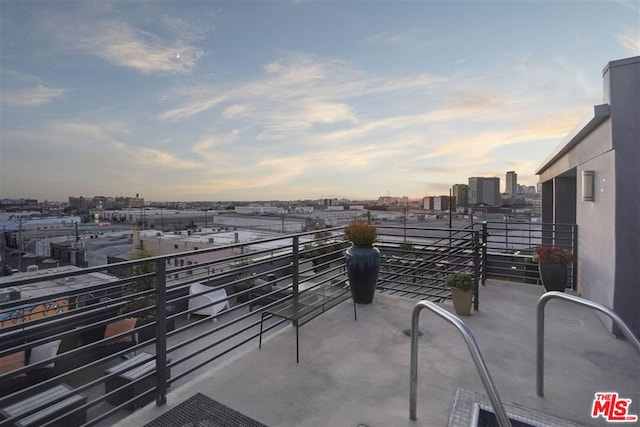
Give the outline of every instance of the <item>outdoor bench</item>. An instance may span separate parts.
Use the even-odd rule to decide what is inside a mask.
[[[269,316],[273,316],[283,318],[291,321],[296,330],[296,360],[299,364],[299,327],[303,325],[332,307],[352,296],[348,286],[338,285],[326,284],[312,287],[303,291],[299,292],[297,298],[293,296],[289,299],[276,305],[263,310],[261,317],[259,341],[259,348],[261,348],[264,318]],[[357,322],[356,303],[353,300],[354,318]]]
[[[65,336],[55,344],[51,341],[51,353],[45,357],[57,356],[59,358],[50,364],[31,369],[20,375],[2,379],[0,386],[0,397],[9,395],[45,381],[91,363],[115,353],[126,349],[136,344],[135,340],[128,341],[126,340],[108,341],[69,355],[64,354],[95,343],[103,339],[105,335],[106,325],[101,325],[94,328]],[[16,352],[15,356],[19,356],[23,359],[16,367],[28,366],[34,362],[32,347],[24,351]],[[63,380],[72,382],[84,376],[84,373],[80,372]],[[0,365],[0,372],[4,372],[2,367]]]
[[[108,376],[105,381],[105,394],[109,394],[115,390],[120,389],[106,398],[108,402],[115,406],[131,400],[137,396],[146,392],[155,385],[156,377],[155,371],[156,367],[155,356],[145,352],[141,352],[123,362],[104,371],[104,375]],[[125,407],[132,411],[140,407],[153,400],[154,394],[148,394],[143,398],[137,399]],[[170,369],[167,367],[167,378],[170,378]],[[167,364],[171,361],[168,358]]]
[[[74,389],[66,384],[60,384],[54,387],[15,403],[9,406],[0,409],[0,413],[4,419],[15,417],[20,417],[32,411],[37,410],[29,415],[14,422],[14,426],[35,426],[42,425],[48,421],[64,415],[55,422],[47,425],[63,427],[79,425],[84,424],[87,419],[86,408],[77,409],[87,403],[87,397],[80,393],[73,393],[59,401],[55,402],[55,400],[70,392],[74,392]]]

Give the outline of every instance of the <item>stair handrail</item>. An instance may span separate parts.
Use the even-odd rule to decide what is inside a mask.
[[[640,354],[640,341],[620,317],[610,308],[598,303],[578,296],[557,291],[550,291],[542,295],[539,299],[537,305],[537,329],[536,333],[537,341],[536,368],[536,391],[538,396],[543,397],[544,379],[544,312],[546,304],[549,300],[556,298],[565,300],[600,312],[610,317]]]
[[[410,419],[414,421],[417,419],[417,383],[418,343],[418,336],[419,316],[422,309],[426,308],[433,312],[456,327],[463,337],[491,402],[500,427],[511,427],[511,423],[507,415],[501,400],[473,335],[464,322],[456,316],[430,301],[422,300],[416,304],[412,312],[411,327],[410,393]]]

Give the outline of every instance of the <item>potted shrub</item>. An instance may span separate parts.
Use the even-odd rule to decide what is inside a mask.
[[[539,273],[544,287],[546,291],[557,291],[564,292],[566,286],[568,273],[566,268],[573,260],[573,256],[570,250],[565,248],[543,245],[536,248],[533,258],[539,265]]]
[[[349,224],[344,231],[347,238],[353,245],[345,251],[345,260],[352,296],[355,302],[361,304],[369,304],[373,301],[381,259],[381,255],[379,250],[373,246],[377,239],[377,230],[374,224],[364,219],[356,219]]]
[[[471,309],[473,297],[473,279],[471,275],[464,273],[455,273],[445,278],[445,285],[451,289],[453,305],[455,310],[458,315],[469,316],[471,313]]]

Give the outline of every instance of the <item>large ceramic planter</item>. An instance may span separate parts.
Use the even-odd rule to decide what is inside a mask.
[[[566,286],[568,273],[567,272],[567,265],[563,264],[549,263],[539,263],[540,278],[546,291],[557,291],[564,292]]]
[[[358,247],[352,246],[345,251],[345,258],[349,281],[352,296],[355,302],[359,304],[371,304],[374,297],[381,260],[381,255],[379,250],[374,247]]]
[[[473,290],[464,290],[457,288],[451,288],[452,298],[453,303],[456,314],[464,316],[467,316],[471,315],[471,309],[473,297]]]

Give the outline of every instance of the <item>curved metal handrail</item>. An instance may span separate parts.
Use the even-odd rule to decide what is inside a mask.
[[[543,397],[544,378],[544,310],[547,302],[552,299],[557,298],[561,299],[596,310],[606,315],[612,319],[635,348],[640,354],[640,342],[630,329],[618,315],[613,310],[606,306],[577,296],[556,291],[551,291],[542,295],[539,299],[537,305],[537,338],[536,389],[537,395]]]
[[[476,342],[471,332],[464,323],[459,318],[433,303],[424,300],[417,303],[412,312],[411,331],[410,394],[410,420],[417,420],[417,386],[418,334],[419,316],[420,312],[423,308],[427,308],[456,327],[463,337],[466,343],[479,374],[490,399],[500,427],[512,427],[507,415]]]

